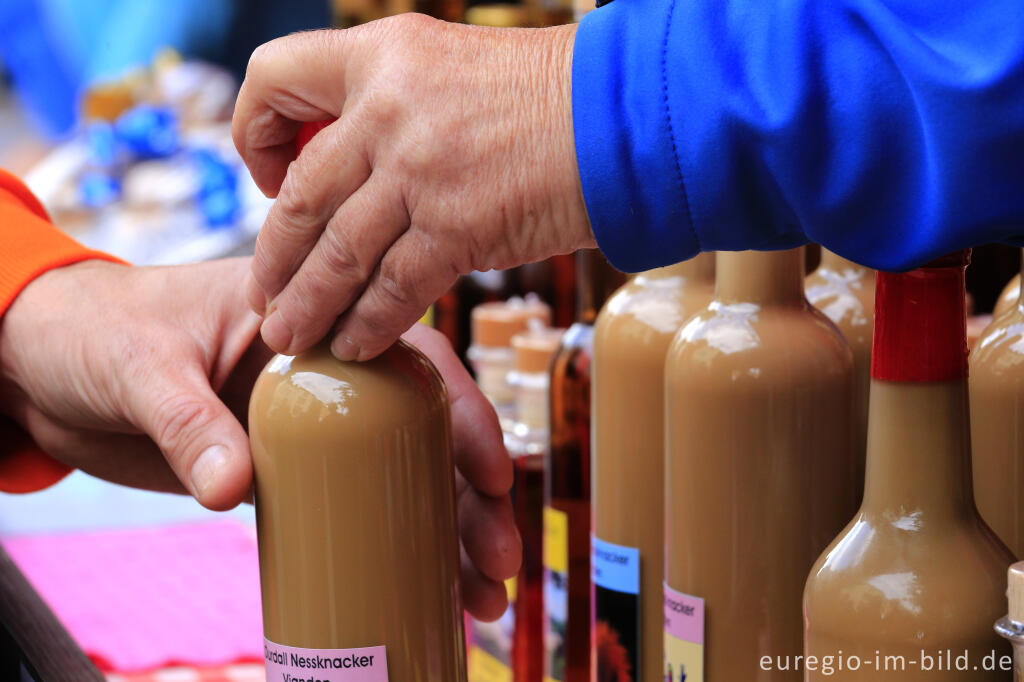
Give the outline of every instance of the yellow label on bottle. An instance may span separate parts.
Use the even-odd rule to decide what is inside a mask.
[[[517,589],[517,577],[513,576],[504,582],[508,601],[510,605],[514,603],[516,599]]]
[[[469,682],[512,682],[512,676],[510,667],[480,647],[475,646],[469,651],[467,675]]]
[[[425,325],[432,327],[434,326],[434,305],[431,305],[424,313],[419,322]]]
[[[565,512],[546,506],[543,512],[544,531],[543,546],[543,558],[544,566],[550,570],[562,573],[568,573],[568,516]]]

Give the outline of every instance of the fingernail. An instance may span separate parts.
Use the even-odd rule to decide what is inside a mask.
[[[252,273],[248,272],[246,276],[245,286],[246,298],[251,308],[257,313],[261,315],[265,315],[267,306],[266,295],[256,281]]]
[[[194,495],[201,498],[216,480],[219,472],[228,463],[228,449],[221,445],[214,445],[203,451],[193,464],[190,473],[190,478]]]
[[[338,359],[344,361],[351,361],[356,360],[359,354],[360,350],[359,346],[348,336],[340,335],[333,340],[331,348],[332,354]]]
[[[275,311],[269,317],[265,319],[261,327],[261,335],[266,344],[274,350],[278,352],[286,352],[292,341],[293,336],[292,332],[283,319],[279,312]]]

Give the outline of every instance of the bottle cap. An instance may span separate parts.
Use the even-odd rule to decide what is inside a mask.
[[[549,325],[551,320],[551,309],[535,296],[529,296],[525,299],[513,298],[505,302],[494,302],[481,304],[474,308],[471,315],[471,333],[472,343],[477,346],[506,348],[511,346],[512,339],[516,334],[527,331],[530,327],[530,320],[538,320],[542,327]]]
[[[558,349],[565,331],[564,329],[543,327],[517,334],[512,338],[511,343],[515,351],[515,370],[522,373],[547,373],[552,358]]]
[[[1019,623],[1024,623],[1024,562],[1018,562],[1009,567],[1008,574],[1008,587],[1007,591],[1008,607],[1008,616],[1010,620]]]
[[[941,382],[967,378],[968,372],[968,348],[966,336],[966,312],[964,271],[970,259],[970,250],[956,252],[933,261],[920,268],[903,273],[878,272],[877,279],[871,375],[874,379],[908,382]]]
[[[296,136],[295,143],[296,155],[298,155],[306,144],[320,131],[332,124],[335,120],[325,120],[316,122],[307,122],[302,124]]]

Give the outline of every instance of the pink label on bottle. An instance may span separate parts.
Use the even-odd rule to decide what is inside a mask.
[[[664,589],[664,595],[665,632],[675,638],[684,641],[702,645],[704,641],[704,600],[672,590],[665,584]]]
[[[267,682],[388,682],[386,653],[384,646],[347,649],[309,649],[280,645],[265,639],[265,662]]]

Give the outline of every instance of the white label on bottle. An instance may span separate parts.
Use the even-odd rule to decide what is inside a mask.
[[[265,662],[267,682],[388,682],[386,653],[384,646],[347,649],[313,649],[284,646],[265,639]]]

